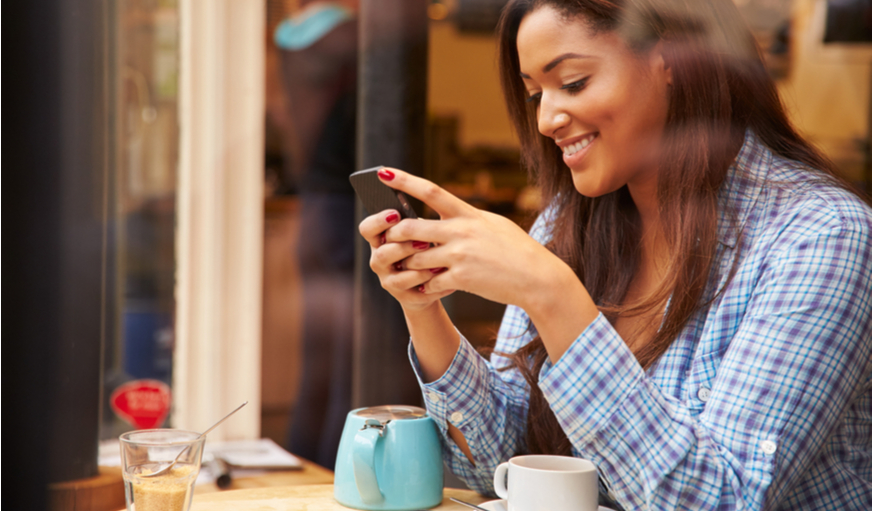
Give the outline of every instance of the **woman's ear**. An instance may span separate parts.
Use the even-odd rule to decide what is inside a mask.
[[[665,43],[661,40],[652,48],[649,59],[652,71],[656,73],[658,76],[662,76],[666,84],[670,86],[673,85],[673,75],[671,66],[669,65],[665,56]]]

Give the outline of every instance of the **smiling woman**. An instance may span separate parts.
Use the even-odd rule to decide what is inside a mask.
[[[630,189],[636,203],[656,198],[656,177],[663,130],[667,116],[668,92],[671,76],[659,47],[639,55],[633,53],[615,32],[592,33],[589,27],[572,19],[566,19],[552,7],[542,7],[523,19],[518,29],[518,52],[522,78],[528,94],[527,101],[537,109],[538,132],[553,140],[563,153],[563,161],[570,170],[576,190],[587,197],[599,197],[632,183]]]
[[[378,173],[383,183],[423,201],[440,215],[440,220],[402,219],[392,209],[364,218],[359,230],[372,247],[370,265],[383,285],[402,305],[411,336],[410,358],[419,378],[427,408],[443,435],[445,459],[450,468],[478,492],[493,493],[493,469],[517,453],[560,454],[586,458],[598,465],[601,501],[622,509],[869,509],[872,497],[872,271],[872,209],[790,125],[752,37],[731,0],[511,0],[499,25],[501,81],[526,164],[543,191],[545,207],[528,235],[503,217],[473,208],[432,183],[394,168]],[[487,361],[455,330],[439,300],[457,289],[508,305],[492,357]]]

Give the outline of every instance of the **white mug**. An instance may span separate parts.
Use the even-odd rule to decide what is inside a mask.
[[[595,465],[590,461],[575,457],[544,455],[513,456],[508,462],[498,465],[494,477],[494,488],[499,497],[507,500],[507,511],[598,511],[598,477]]]

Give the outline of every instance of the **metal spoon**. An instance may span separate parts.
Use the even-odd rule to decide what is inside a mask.
[[[483,511],[488,511],[484,508],[479,506],[453,497],[449,497],[451,501],[455,502],[468,507],[472,509]]]
[[[160,475],[171,469],[185,452],[191,447],[188,444],[176,457],[171,463],[154,472],[146,474],[139,474],[139,477],[148,478]],[[249,401],[245,401],[235,409],[226,415],[196,438],[195,441],[201,439],[232,415],[246,405]]]

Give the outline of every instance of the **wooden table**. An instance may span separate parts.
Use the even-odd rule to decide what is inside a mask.
[[[287,470],[267,472],[254,476],[234,475],[229,488],[222,490],[214,483],[199,484],[195,486],[195,502],[199,495],[218,492],[224,492],[234,490],[281,486],[329,484],[333,482],[333,472],[321,466],[303,459],[303,468],[299,470]],[[237,475],[245,473],[237,471]]]
[[[242,490],[232,490],[213,493],[195,495],[190,511],[285,511],[294,510],[317,511],[345,511],[349,509],[339,504],[333,499],[333,484],[254,488]],[[441,511],[470,511],[467,507],[450,501],[448,497],[453,497],[476,504],[490,500],[469,490],[446,489],[444,491],[444,499],[442,504],[433,509]]]

